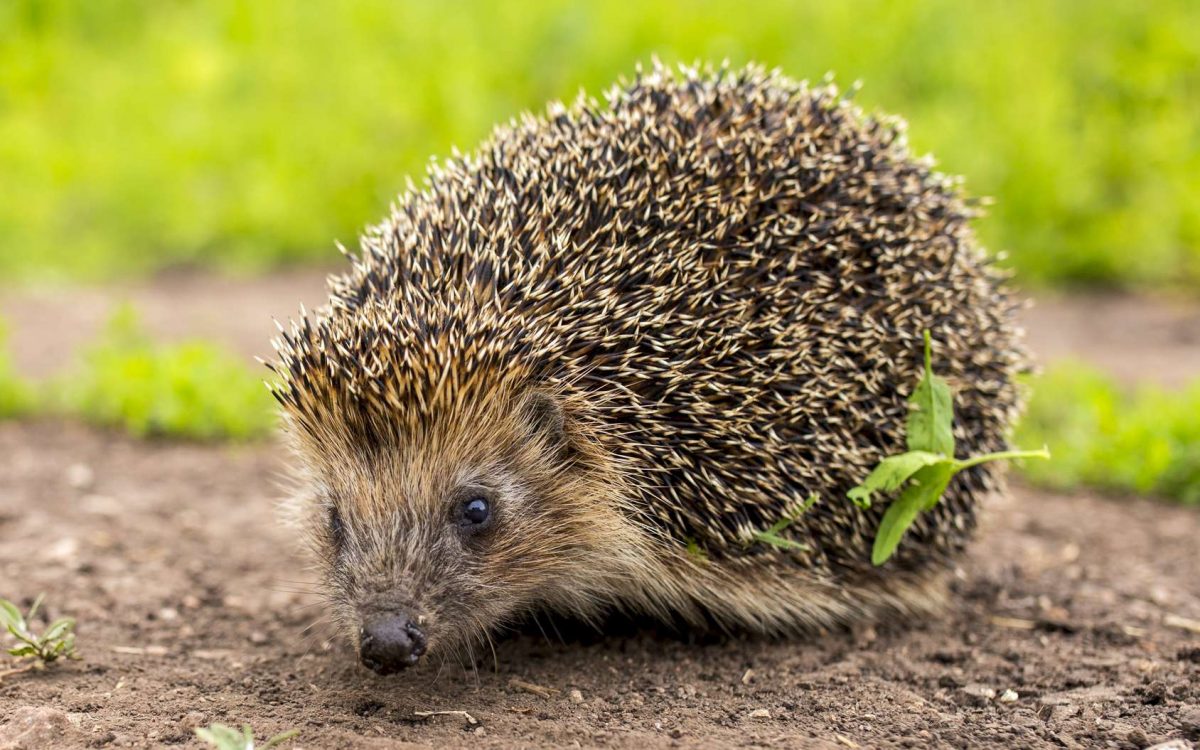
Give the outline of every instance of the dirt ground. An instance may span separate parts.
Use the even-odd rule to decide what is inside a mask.
[[[276,445],[220,446],[140,441],[68,422],[0,423],[0,594],[28,601],[45,591],[48,616],[75,615],[82,660],[0,681],[0,748],[198,746],[191,729],[210,722],[251,723],[262,735],[299,728],[295,747],[992,747],[1141,748],[1170,739],[1200,738],[1200,512],[1143,499],[1050,494],[1019,486],[990,505],[986,527],[955,579],[956,601],[942,618],[914,625],[893,624],[799,641],[772,641],[742,637],[691,642],[641,629],[602,638],[528,634],[510,639],[472,665],[425,668],[385,679],[356,666],[351,649],[328,628],[295,544],[275,518],[282,450]],[[0,300],[21,370],[40,375],[61,367],[119,296],[133,299],[153,331],[167,338],[197,334],[222,340],[246,355],[264,352],[270,318],[321,299],[320,274],[300,272],[242,285],[185,276],[122,291],[23,292]],[[1030,313],[1031,343],[1043,358],[1080,355],[1128,378],[1142,372],[1172,384],[1200,371],[1200,316],[1195,308],[1128,298],[1064,298],[1045,302]],[[467,712],[422,717],[428,711]]]

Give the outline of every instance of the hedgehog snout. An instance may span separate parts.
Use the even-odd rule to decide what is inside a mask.
[[[418,663],[427,646],[427,637],[421,625],[406,613],[397,611],[378,614],[363,622],[359,635],[359,654],[361,663],[376,673],[383,675],[394,674]]]

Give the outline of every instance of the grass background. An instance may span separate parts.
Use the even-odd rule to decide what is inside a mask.
[[[145,333],[132,306],[122,306],[112,315],[100,337],[78,352],[73,365],[56,377],[36,382],[27,381],[16,372],[5,342],[4,320],[0,318],[0,420],[50,415],[68,416],[104,427],[117,428],[140,437],[164,437],[200,440],[248,440],[268,437],[277,426],[276,405],[264,383],[266,373],[219,345],[199,339],[171,344],[156,343]]]
[[[1200,506],[1200,387],[1200,377],[1177,392],[1146,383],[1134,389],[1120,387],[1113,379],[1083,363],[1059,362],[1037,379],[1027,411],[1017,431],[1016,442],[1023,446],[1047,445],[1052,453],[1052,460],[1022,462],[1023,474],[1036,483],[1060,489],[1090,486],[1112,491],[1154,495]]]
[[[41,394],[46,409],[69,414],[99,425],[118,427],[140,437],[168,436],[204,440],[242,440],[265,437],[276,427],[276,404],[263,383],[267,374],[217,345],[197,340],[168,345],[156,343],[144,332],[132,307],[122,307],[112,316],[102,336],[82,353],[75,369],[45,386]]]
[[[853,2],[759,0],[752,5],[687,0],[648,0],[637,3],[414,1],[173,0],[169,2],[6,0],[0,12],[0,279],[111,278],[185,263],[260,270],[282,262],[332,258],[335,238],[351,244],[361,225],[379,218],[408,175],[420,176],[429,157],[472,146],[498,121],[585,87],[593,95],[655,53],[665,60],[761,61],[797,77],[819,78],[832,69],[845,85],[862,78],[861,104],[908,117],[915,150],[935,152],[945,170],[966,175],[969,191],[999,198],[979,231],[991,248],[1006,251],[1023,282],[1200,287],[1200,2],[1096,0]]]

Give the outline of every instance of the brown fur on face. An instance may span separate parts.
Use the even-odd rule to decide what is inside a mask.
[[[339,618],[353,634],[363,621],[382,613],[404,611],[423,624],[430,652],[468,650],[515,617],[547,606],[588,616],[604,604],[627,570],[614,550],[639,548],[643,535],[618,511],[620,476],[613,475],[581,423],[568,421],[556,396],[529,387],[513,394],[502,386],[459,408],[449,406],[428,426],[413,434],[327,435],[319,445],[298,442],[317,492],[307,523],[313,545],[322,561]],[[483,533],[465,533],[455,522],[462,499],[483,493],[491,500],[491,520]]]
[[[607,105],[584,99],[502,127],[475,153],[433,168],[427,187],[404,194],[388,219],[368,232],[347,274],[331,279],[331,302],[281,334],[277,388],[307,487],[300,499],[338,609],[352,633],[375,614],[403,608],[427,629],[429,651],[465,649],[529,610],[555,609],[584,618],[614,607],[693,622],[781,633],[935,608],[941,597],[937,579],[969,542],[981,498],[1003,485],[993,463],[961,473],[936,508],[921,515],[885,569],[870,565],[871,540],[887,505],[860,511],[845,496],[883,456],[902,450],[907,395],[920,376],[923,329],[931,330],[937,369],[956,389],[955,437],[964,455],[1000,450],[1021,403],[1014,376],[1026,365],[1012,297],[976,243],[969,224],[974,213],[953,182],[908,152],[901,123],[864,115],[831,86],[812,87],[760,69],[671,72],[659,67],[611,91]],[[496,526],[467,543],[451,517],[464,487],[479,485],[496,496]],[[755,535],[791,513],[813,492],[820,501],[780,533],[796,544],[783,550],[758,542]],[[345,532],[340,552],[329,533],[333,508]]]

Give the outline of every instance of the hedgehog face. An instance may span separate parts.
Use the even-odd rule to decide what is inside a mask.
[[[329,578],[357,644],[362,664],[384,675],[417,663],[426,651],[457,650],[469,655],[483,633],[510,617],[514,599],[493,593],[519,591],[528,586],[522,566],[528,556],[520,540],[527,535],[530,518],[538,515],[539,498],[530,493],[517,468],[495,463],[481,464],[466,463],[425,487],[403,480],[419,469],[408,461],[361,485],[328,504],[325,558],[330,561]]]
[[[484,645],[490,632],[530,610],[553,605],[563,597],[578,597],[589,587],[577,579],[594,575],[599,512],[587,502],[589,473],[574,460],[563,412],[548,395],[526,394],[515,404],[504,398],[499,409],[442,417],[433,426],[391,444],[358,446],[325,455],[324,464],[315,473],[317,502],[310,524],[338,615],[352,633],[363,665],[385,675],[418,663],[426,653],[473,658]]]

